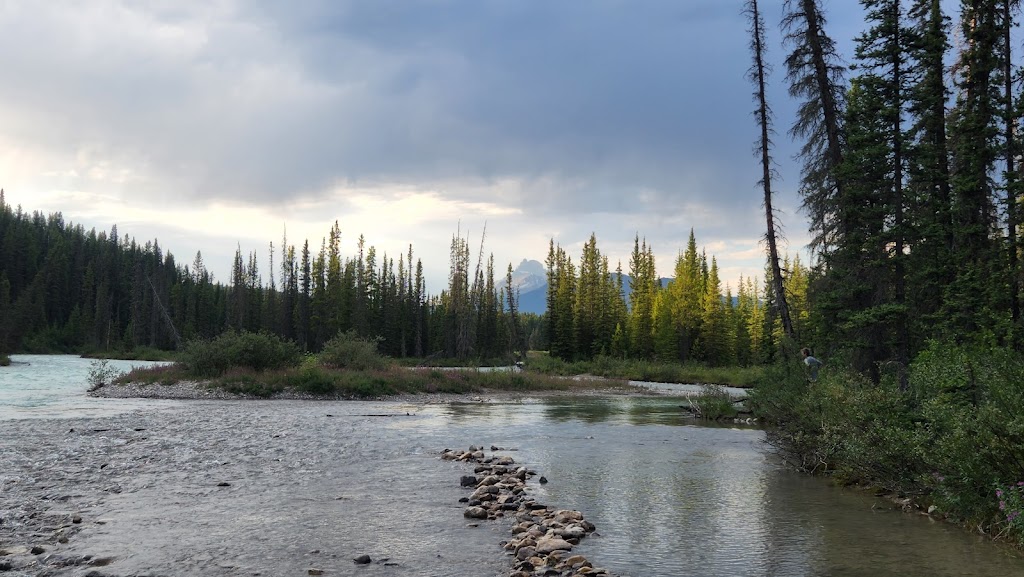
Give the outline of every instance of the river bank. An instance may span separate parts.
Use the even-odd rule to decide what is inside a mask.
[[[374,575],[393,567],[415,575],[507,574],[507,562],[496,551],[497,535],[489,528],[470,528],[461,522],[459,469],[437,464],[440,448],[407,435],[400,420],[413,425],[428,418],[417,414],[417,406],[398,403],[231,402],[214,400],[183,403],[154,401],[153,410],[92,419],[0,421],[4,448],[0,457],[0,569],[11,575],[125,576],[134,575],[224,575],[351,574],[357,557],[368,555],[375,561],[360,574]]]
[[[521,399],[579,396],[587,397],[602,396],[661,396],[671,394],[668,390],[654,389],[631,383],[610,384],[603,388],[574,387],[563,390],[541,390],[517,391],[493,389],[470,393],[442,393],[438,392],[404,393],[373,398],[342,399],[315,395],[291,389],[276,393],[268,400],[353,400],[386,401],[423,404],[432,404],[456,402],[482,402],[505,401]],[[195,381],[179,381],[172,384],[148,384],[140,383],[110,384],[88,392],[90,396],[102,398],[136,398],[190,400],[254,400],[261,397],[230,392]]]

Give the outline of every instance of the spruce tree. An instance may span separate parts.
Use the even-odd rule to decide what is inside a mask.
[[[748,0],[745,8],[750,22],[751,48],[753,63],[747,75],[755,85],[754,99],[757,104],[755,111],[759,130],[757,149],[761,165],[761,179],[759,183],[763,190],[762,204],[765,211],[766,223],[765,239],[768,249],[768,258],[777,292],[780,296],[778,303],[780,315],[785,332],[789,336],[793,336],[793,328],[783,286],[783,279],[779,261],[778,240],[776,216],[773,206],[772,180],[774,171],[771,156],[772,117],[766,94],[766,86],[768,69],[765,59],[764,23],[756,0]]]
[[[842,115],[843,111],[843,68],[834,42],[825,32],[826,21],[820,0],[785,0],[782,24],[786,44],[792,48],[785,61],[790,95],[801,100],[797,117],[790,131],[791,135],[804,140],[800,153],[803,163],[800,190],[805,208],[811,219],[812,249],[826,251],[832,245],[836,224],[832,218],[835,199],[841,192],[843,184],[837,173],[843,159]]]

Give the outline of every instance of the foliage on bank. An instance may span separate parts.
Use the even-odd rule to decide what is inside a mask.
[[[660,362],[643,359],[619,358],[603,355],[599,355],[587,360],[566,361],[542,351],[529,351],[525,363],[526,369],[546,374],[567,376],[586,375],[618,379],[670,383],[685,383],[726,385],[738,387],[750,387],[759,382],[765,369],[761,366],[739,366],[713,367],[700,363]]]
[[[829,475],[844,483],[869,485],[912,499],[936,514],[991,535],[1004,536],[1024,547],[1024,420],[1024,358],[1012,350],[932,344],[911,364],[907,390],[900,391],[898,372],[892,371],[877,386],[867,377],[836,362],[822,371],[820,380],[809,384],[797,360],[772,368],[750,396],[756,414],[771,424],[770,441],[789,462],[804,470]]]
[[[359,337],[352,332],[341,333],[326,343],[319,354],[303,354],[294,343],[267,332],[255,333],[230,331],[214,339],[193,341],[187,344],[175,365],[136,369],[116,379],[119,383],[170,384],[187,380],[198,381],[238,394],[267,397],[288,391],[333,398],[371,398],[404,393],[470,393],[488,390],[519,391],[562,391],[574,388],[597,388],[621,385],[621,380],[573,380],[533,372],[507,371],[450,370],[438,368],[414,368],[401,366],[378,352],[376,340]],[[111,380],[109,375],[102,374],[104,382]]]

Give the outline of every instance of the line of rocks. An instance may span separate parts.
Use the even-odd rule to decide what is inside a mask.
[[[443,460],[475,463],[474,474],[461,477],[461,485],[475,489],[471,495],[460,500],[468,505],[463,514],[468,519],[493,520],[512,515],[515,523],[511,530],[513,537],[501,543],[516,559],[509,577],[612,577],[611,573],[602,568],[595,568],[584,556],[572,553],[572,549],[586,536],[595,532],[595,526],[584,518],[581,512],[572,510],[556,510],[538,502],[527,494],[527,478],[537,475],[535,471],[516,465],[512,457],[495,455],[487,456],[482,448],[471,445],[467,451],[446,449],[440,454]],[[492,445],[491,452],[503,450]]]

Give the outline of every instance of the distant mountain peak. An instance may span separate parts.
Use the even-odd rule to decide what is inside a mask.
[[[513,271],[512,278],[513,285],[521,294],[530,292],[546,286],[547,280],[545,268],[541,263],[535,260],[523,259],[519,266]]]
[[[524,258],[514,271],[514,273],[533,274],[541,276],[546,276],[546,270],[543,264],[536,260],[526,259]]]

